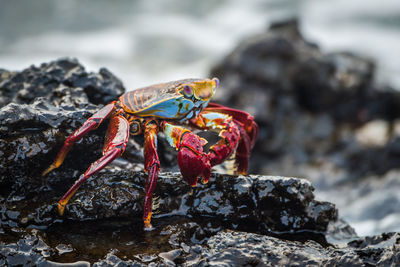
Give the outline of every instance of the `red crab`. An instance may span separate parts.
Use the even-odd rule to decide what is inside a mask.
[[[199,176],[203,183],[207,183],[211,173],[211,167],[221,163],[235,152],[235,160],[236,172],[240,174],[246,174],[248,167],[250,152],[255,143],[258,132],[258,127],[252,116],[245,112],[210,102],[220,81],[216,78],[212,79],[187,79],[158,84],[128,92],[120,96],[118,100],[106,105],[92,116],[78,129],[69,136],[53,162],[43,173],[43,176],[61,165],[73,144],[79,140],[90,131],[97,128],[106,118],[111,118],[107,132],[102,157],[90,165],[87,171],[83,174],[79,178],[58,203],[58,209],[61,216],[64,212],[65,206],[76,191],[89,177],[123,154],[130,134],[135,135],[144,134],[144,148],[145,170],[148,174],[146,181],[143,221],[146,229],[151,229],[152,195],[156,185],[160,169],[160,164],[156,149],[158,132],[163,132],[169,144],[178,150],[178,163],[183,177],[189,185],[196,186]],[[207,154],[202,150],[207,141],[181,126],[181,124],[204,130],[214,130],[219,132],[220,140],[215,144],[211,146]]]

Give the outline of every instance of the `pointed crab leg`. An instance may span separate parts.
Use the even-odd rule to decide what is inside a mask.
[[[90,131],[97,128],[102,122],[106,118],[115,110],[115,102],[112,102],[101,109],[94,114],[86,121],[85,121],[83,125],[69,136],[66,140],[63,146],[60,150],[52,164],[42,173],[42,177],[46,175],[54,169],[58,168],[63,162],[67,154],[70,150],[75,142],[79,141],[80,139]]]
[[[205,139],[201,138],[185,128],[168,123],[163,124],[164,135],[171,146],[178,150],[178,163],[183,177],[188,184],[192,186],[196,186],[199,177],[202,177],[204,183],[208,182],[211,172],[211,166],[208,154],[203,152],[203,147],[207,142]]]
[[[103,156],[99,159],[90,165],[86,172],[80,176],[80,177],[74,184],[66,193],[58,203],[58,210],[60,215],[63,215],[65,207],[68,202],[78,189],[89,177],[102,169],[115,159],[121,156],[125,149],[129,136],[129,123],[124,117],[120,116],[116,116],[111,118],[106,137],[105,142],[103,149]]]
[[[160,164],[157,152],[157,138],[158,128],[157,124],[152,122],[148,122],[145,126],[144,135],[145,135],[144,146],[145,170],[148,174],[146,181],[145,189],[146,193],[145,197],[143,218],[145,229],[149,230],[152,229],[151,223],[152,209],[152,196],[157,182],[160,169]]]
[[[238,146],[236,151],[235,160],[237,167],[237,172],[240,174],[246,174],[248,169],[248,164],[251,150],[254,146],[258,135],[258,126],[254,120],[254,117],[246,112],[239,110],[230,108],[214,103],[209,103],[208,107],[204,110],[209,113],[210,111],[219,113],[228,114],[232,116],[233,120],[240,132],[240,138]]]

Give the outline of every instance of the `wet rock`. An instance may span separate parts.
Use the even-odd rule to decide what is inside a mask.
[[[95,145],[103,141],[104,127],[87,136],[71,150],[63,166],[43,178],[40,173],[50,164],[52,159],[58,151],[67,134],[77,128],[88,117],[99,108],[86,88],[102,88],[96,93],[90,90],[91,94],[100,94],[108,91],[108,86],[114,82],[115,89],[109,97],[115,97],[119,92],[119,84],[113,80],[111,75],[89,74],[76,61],[60,60],[38,67],[33,67],[16,74],[2,83],[5,88],[18,88],[10,81],[18,81],[22,84],[31,84],[27,95],[43,96],[35,98],[13,96],[13,101],[0,110],[0,130],[1,166],[2,202],[2,218],[4,224],[13,227],[20,225],[46,227],[61,219],[56,214],[54,203],[62,196],[89,164],[99,157],[101,147]],[[325,231],[329,222],[336,220],[337,214],[333,205],[313,200],[312,185],[305,181],[293,178],[252,176],[248,177],[213,176],[210,183],[193,190],[181,181],[180,174],[165,174],[160,177],[156,193],[159,195],[158,207],[159,216],[178,215],[197,217],[216,217],[225,222],[230,228],[253,227],[252,231],[263,232],[301,231]],[[141,218],[143,207],[145,174],[125,171],[115,172],[115,166],[112,172],[105,170],[92,178],[85,184],[85,190],[80,190],[67,207],[66,218],[77,220],[99,220],[116,217],[125,218]],[[50,80],[48,87],[42,85]]]
[[[303,179],[261,175],[237,176],[213,174],[208,184],[192,188],[183,181],[179,173],[161,173],[154,196],[153,231],[144,231],[142,218],[146,173],[131,170],[132,165],[121,160],[93,176],[81,187],[70,201],[63,217],[57,214],[56,203],[90,163],[99,157],[106,124],[86,137],[72,149],[63,166],[43,178],[40,173],[49,165],[68,134],[82,124],[84,120],[100,107],[99,99],[115,98],[119,91],[118,83],[112,75],[102,71],[98,74],[88,74],[76,61],[60,60],[18,73],[0,72],[2,79],[0,84],[5,88],[1,97],[5,104],[0,110],[0,165],[0,265],[27,265],[50,266],[59,264],[85,266],[91,264],[95,266],[202,265],[219,262],[234,263],[242,255],[241,263],[262,264],[267,260],[272,262],[305,264],[324,259],[328,261],[334,258],[331,245],[348,259],[354,251],[372,249],[367,243],[353,243],[349,247],[343,242],[358,240],[352,227],[338,219],[338,212],[333,204],[315,199],[311,183]],[[386,260],[396,262],[398,238],[394,235],[382,241],[378,238],[373,239],[374,244],[392,244],[392,249],[373,250],[374,257],[371,262],[384,262],[380,253],[385,253]],[[319,120],[322,129],[315,132],[323,139],[330,133],[322,128],[332,124],[330,116]],[[133,162],[141,159],[138,153],[127,152],[124,156]],[[348,263],[364,262],[364,257],[354,256]],[[286,251],[292,251],[296,257],[289,261]],[[271,244],[278,245],[278,249],[268,251]],[[20,88],[13,87],[21,80]],[[133,143],[134,148],[140,148],[139,144]]]
[[[45,262],[45,257],[49,256],[52,250],[41,238],[37,236],[37,231],[33,230],[31,234],[27,234],[17,241],[6,244],[0,240],[0,266],[30,266],[39,265]]]
[[[329,247],[324,247],[314,241],[310,241],[303,243],[286,241],[272,237],[248,233],[236,232],[226,231],[228,232],[221,232],[209,239],[207,244],[209,249],[202,252],[197,261],[188,266],[206,266],[213,265],[236,266],[291,266],[295,265],[304,266],[320,266],[324,265],[355,266],[377,265],[382,266],[395,266],[400,264],[400,239],[399,234],[392,233],[366,239],[359,239],[349,243],[349,247],[340,249]]]
[[[153,224],[156,230],[149,233],[143,231],[142,218],[146,173],[124,170],[128,166],[124,163],[118,163],[100,172],[87,181],[71,200],[63,217],[57,214],[56,203],[84,169],[99,156],[101,147],[95,145],[102,141],[105,129],[101,127],[83,139],[70,153],[63,166],[42,178],[41,173],[50,163],[68,134],[79,126],[88,117],[100,107],[84,89],[89,85],[81,82],[64,82],[47,90],[43,86],[35,92],[33,85],[28,92],[42,96],[31,100],[29,93],[10,95],[12,102],[0,108],[0,139],[1,157],[0,232],[2,238],[0,258],[4,264],[47,265],[63,262],[78,265],[94,264],[98,266],[113,265],[136,265],[161,264],[169,266],[197,260],[206,247],[207,241],[210,237],[226,229],[274,235],[289,239],[316,240],[324,244],[328,226],[337,219],[337,211],[332,204],[315,200],[311,184],[305,180],[293,178],[254,176],[233,176],[213,174],[208,184],[192,188],[183,181],[179,173],[161,173],[155,194]],[[63,69],[65,62],[54,62],[36,69],[28,76],[31,78],[44,72],[49,80],[52,75],[64,77],[61,70],[47,74],[48,65]],[[35,81],[39,83],[45,78],[41,77]],[[11,88],[12,83],[2,82]],[[73,83],[84,87],[73,87]],[[73,70],[82,70],[79,66]],[[30,79],[24,83],[33,83]],[[18,80],[25,76],[20,74]]]
[[[340,196],[347,199],[350,191],[359,197],[363,196],[362,186],[357,185],[372,176],[384,183],[387,180],[382,177],[387,173],[400,168],[398,119],[400,115],[400,92],[374,82],[375,65],[371,59],[353,53],[343,52],[325,53],[315,44],[305,39],[299,29],[298,21],[292,20],[271,25],[267,32],[248,38],[240,44],[212,70],[211,75],[221,77],[221,87],[217,95],[217,102],[245,110],[254,115],[260,129],[258,141],[252,153],[250,168],[251,172],[273,175],[304,177],[312,181],[322,199],[326,195],[330,195],[329,201],[339,204],[339,211],[351,207]],[[362,221],[366,217],[373,218],[374,212],[369,211],[367,204],[362,210],[367,214],[360,214],[351,209],[345,211],[346,214],[359,214],[358,222]],[[398,231],[400,224],[389,224],[395,227],[385,229],[391,231]],[[398,218],[399,212],[393,208],[393,217]],[[367,203],[371,203],[378,199],[362,199]],[[377,218],[376,225],[387,223]],[[382,191],[381,195],[391,195],[390,191]],[[376,205],[384,206],[384,202]]]
[[[46,190],[48,183],[54,184],[62,180],[57,178],[49,180],[40,176],[44,166],[49,165],[68,135],[82,124],[93,113],[112,100],[117,99],[124,90],[121,82],[106,69],[101,69],[99,73],[88,73],[76,60],[62,59],[48,63],[45,63],[38,67],[32,66],[20,72],[12,72],[3,71],[0,77],[0,88],[2,93],[3,105],[0,111],[0,191],[8,192],[12,191],[20,197],[39,190]],[[84,137],[74,149],[76,153],[72,157],[68,157],[65,163],[63,176],[70,177],[75,170],[82,172],[101,155],[101,146],[95,145],[103,142],[107,124],[104,124],[90,134]],[[132,149],[126,153],[126,157],[132,159],[141,159],[141,153]],[[130,144],[132,148],[138,147],[132,139]]]
[[[242,266],[252,265],[259,266],[269,266],[318,265],[363,266],[367,265],[380,266],[397,266],[400,262],[400,237],[398,233],[390,233],[362,238],[356,238],[349,242],[338,247],[330,246],[324,246],[312,240],[304,242],[292,241],[269,236],[239,231],[221,230],[207,237],[201,245],[190,241],[194,235],[192,229],[201,227],[193,223],[172,223],[161,232],[157,232],[157,236],[146,233],[147,245],[154,246],[154,242],[160,242],[163,238],[170,239],[177,235],[182,237],[180,244],[159,248],[160,253],[154,255],[148,247],[146,252],[132,247],[132,243],[126,243],[120,239],[118,249],[112,249],[108,252],[103,248],[96,248],[97,242],[86,248],[86,255],[90,254],[91,258],[86,261],[74,261],[78,252],[76,247],[70,252],[60,254],[57,250],[50,248],[51,238],[51,232],[42,237],[43,233],[35,232],[15,242],[6,245],[0,242],[0,263],[12,266],[20,264],[46,266],[53,264],[58,264],[55,259],[61,260],[70,266],[86,266],[91,263],[95,266],[148,266],[149,264],[169,266],[183,265],[188,266],[207,266],[211,265]],[[115,238],[121,238],[125,233],[115,232],[111,242],[115,242]],[[89,231],[88,238],[96,236]],[[99,250],[103,251],[104,256],[99,255]],[[142,236],[140,231],[135,235]],[[131,238],[134,239],[141,240],[141,238]]]
[[[106,104],[118,98],[125,90],[121,81],[105,68],[100,69],[99,73],[90,73],[86,72],[84,67],[75,59],[70,59],[66,58],[53,61],[49,63],[44,63],[38,67],[32,66],[20,72],[12,72],[4,70],[0,70],[0,87],[1,96],[0,107],[12,102],[20,104],[31,104],[39,97],[44,97],[57,106],[64,104],[70,104],[70,101],[77,105],[81,102],[89,102],[95,104]],[[67,102],[65,98],[69,98]]]
[[[315,201],[311,184],[305,180],[293,178],[256,176],[241,176],[237,177],[213,174],[208,185],[200,185],[194,189],[190,188],[181,178],[179,173],[165,173],[160,176],[155,194],[156,200],[156,206],[154,218],[160,218],[173,215],[188,216],[192,218],[214,218],[230,229],[243,229],[247,231],[263,233],[298,232],[326,232],[329,223],[337,219],[337,211],[331,203]],[[64,217],[58,217],[55,204],[73,182],[66,184],[63,191],[55,190],[46,193],[13,201],[2,200],[2,216],[4,225],[15,226],[22,224],[46,227],[62,219],[81,220],[100,220],[110,218],[141,218],[143,210],[145,174],[125,171],[112,173],[104,171],[89,180],[67,205]],[[155,225],[158,220],[154,219]]]

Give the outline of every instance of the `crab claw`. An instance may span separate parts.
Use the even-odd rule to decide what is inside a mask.
[[[208,155],[203,152],[203,146],[208,142],[204,139],[199,137],[192,133],[188,132],[183,135],[178,154],[178,163],[183,177],[188,184],[192,186],[196,186],[199,177],[202,177],[202,182],[206,184],[209,180],[211,172],[211,166]]]

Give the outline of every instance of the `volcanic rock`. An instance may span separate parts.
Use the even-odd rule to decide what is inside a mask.
[[[63,59],[15,73],[2,70],[0,84],[6,89],[2,91],[3,106],[0,110],[0,162],[1,166],[0,191],[0,265],[26,265],[49,266],[63,263],[78,266],[108,266],[175,265],[244,264],[259,265],[328,264],[336,261],[346,264],[363,264],[398,263],[399,237],[395,233],[362,239],[358,238],[352,228],[342,220],[338,219],[338,212],[333,204],[315,199],[313,186],[305,179],[260,175],[236,176],[213,174],[208,184],[192,188],[185,183],[179,173],[162,172],[154,196],[153,231],[144,231],[142,217],[146,173],[130,169],[132,165],[123,160],[111,165],[90,178],[77,192],[67,206],[64,216],[57,215],[56,203],[90,163],[99,157],[106,128],[101,127],[81,140],[70,152],[63,165],[43,178],[40,173],[47,168],[69,133],[81,125],[87,117],[121,93],[121,83],[105,69],[98,74],[87,73],[81,65],[74,60]],[[127,150],[133,147],[136,152],[126,152],[124,156],[130,162],[138,162],[142,160],[137,150],[140,146],[133,142]]]

